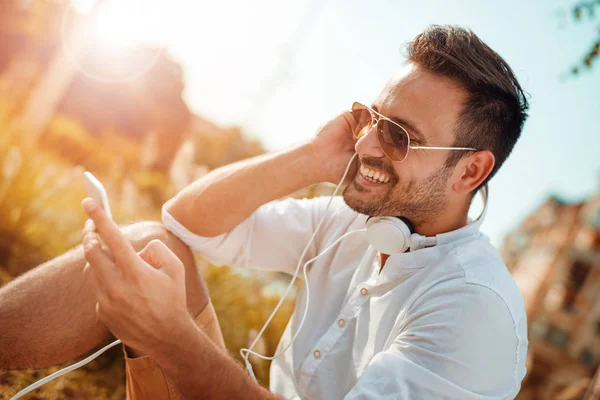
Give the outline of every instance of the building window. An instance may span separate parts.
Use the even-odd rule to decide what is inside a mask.
[[[584,262],[580,260],[576,260],[572,265],[568,273],[568,275],[565,281],[565,287],[566,291],[563,302],[562,309],[566,312],[573,312],[576,298],[584,284],[590,272],[591,268],[590,264]]]
[[[546,335],[546,339],[555,345],[562,348],[567,344],[568,338],[568,333],[564,331],[553,326],[550,326],[547,331]]]
[[[570,289],[577,292],[581,289],[591,269],[590,265],[579,260],[576,260],[573,264],[570,270],[569,281]]]
[[[568,273],[565,283],[566,292],[564,298],[562,306],[563,311],[570,313],[575,311],[576,298],[584,284],[590,272],[591,268],[590,264],[584,262],[580,260],[576,260],[572,265]]]
[[[589,349],[584,349],[581,354],[580,357],[581,362],[590,367],[595,367],[596,363],[596,360],[594,356]]]
[[[600,207],[596,207],[596,209],[592,210],[589,214],[589,218],[591,223],[596,229],[600,229]]]
[[[571,293],[567,293],[563,301],[562,308],[563,311],[567,313],[571,313],[575,312],[575,300]]]

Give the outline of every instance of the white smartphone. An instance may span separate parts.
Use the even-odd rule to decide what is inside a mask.
[[[89,197],[93,199],[96,203],[102,207],[109,218],[112,219],[112,215],[109,202],[107,193],[104,187],[100,181],[90,172],[86,171],[84,174],[84,178],[87,191]]]

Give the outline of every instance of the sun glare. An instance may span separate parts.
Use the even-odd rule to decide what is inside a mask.
[[[122,49],[129,48],[146,43],[160,42],[161,38],[162,25],[160,17],[161,15],[161,3],[165,5],[165,2],[142,0],[112,0],[106,2],[100,6],[94,19],[94,36],[100,43],[107,47],[114,49]]]
[[[63,40],[65,51],[70,59],[81,72],[94,79],[105,82],[120,82],[134,80],[154,65],[165,45],[165,29],[168,25],[166,16],[168,3],[163,0],[72,0],[71,7],[67,10],[63,24]],[[147,46],[147,51],[140,51],[141,46]]]
[[[89,13],[93,9],[97,2],[97,0],[71,0],[71,4],[76,11],[77,13],[84,14]]]

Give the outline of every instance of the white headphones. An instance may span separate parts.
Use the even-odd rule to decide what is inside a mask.
[[[365,226],[366,235],[371,246],[380,253],[391,255],[391,254],[402,253],[408,250],[413,251],[426,247],[435,246],[437,242],[437,237],[428,237],[415,233],[415,229],[409,220],[404,217],[385,216],[381,217],[369,217]],[[475,221],[481,224],[487,210],[488,187],[486,183],[481,189],[484,206],[481,214]]]
[[[376,250],[387,255],[403,252],[408,249],[412,251],[437,244],[437,237],[425,237],[414,232],[414,228],[408,219],[401,217],[371,217],[367,220],[365,228],[347,232],[338,238],[320,253],[301,265],[309,248],[326,217],[331,201],[338,192],[348,173],[351,165],[357,154],[353,154],[342,177],[336,188],[331,196],[319,223],[313,233],[299,259],[296,269],[292,278],[280,300],[258,334],[248,348],[241,349],[240,353],[245,362],[248,371],[252,378],[256,380],[253,370],[248,358],[251,354],[266,360],[272,360],[285,352],[290,347],[297,337],[306,319],[310,298],[310,289],[308,285],[307,266],[333,248],[341,241],[350,235],[362,233],[366,235],[370,245]],[[306,299],[304,312],[299,325],[288,344],[272,356],[265,356],[252,350],[281,306],[293,285],[300,271],[301,266],[306,290]],[[482,213],[474,223],[478,225],[483,221],[487,208],[488,189],[487,184],[481,189],[484,205]],[[246,264],[248,261],[248,254],[246,254]],[[248,241],[252,243],[252,235]]]

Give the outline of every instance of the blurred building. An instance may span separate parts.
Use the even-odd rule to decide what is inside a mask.
[[[597,399],[589,389],[595,372],[600,365],[600,191],[582,203],[567,203],[556,197],[551,197],[527,218],[516,231],[506,237],[502,250],[503,257],[524,296],[528,318],[529,340],[528,374],[518,399],[582,399]]]

